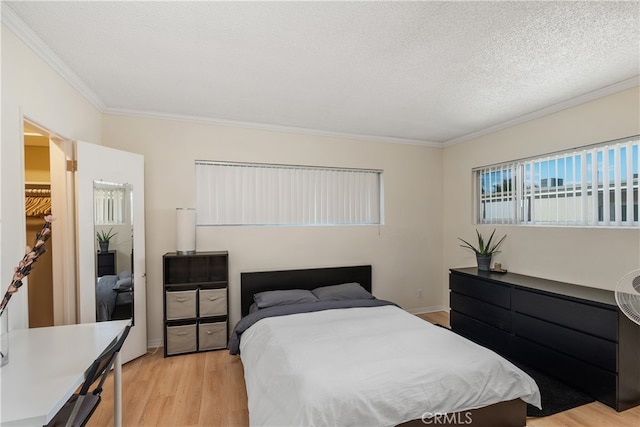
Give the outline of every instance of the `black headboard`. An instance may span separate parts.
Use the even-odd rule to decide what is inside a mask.
[[[371,265],[306,269],[241,273],[241,310],[242,316],[246,316],[253,301],[253,295],[259,292],[271,290],[302,289],[312,290],[318,287],[345,283],[356,282],[370,292],[372,291],[372,269]]]

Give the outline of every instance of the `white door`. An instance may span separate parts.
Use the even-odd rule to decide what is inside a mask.
[[[67,140],[61,140],[57,138],[50,138],[49,150],[50,154],[50,172],[52,212],[55,219],[53,229],[56,238],[51,240],[51,248],[53,263],[53,289],[54,325],[58,326],[78,323],[77,318],[77,304],[76,299],[77,289],[76,232],[75,192],[75,176],[67,171],[67,161],[73,159],[74,153],[73,141]]]
[[[127,195],[131,209],[124,214],[131,217],[132,253],[130,257],[132,261],[133,283],[133,325],[122,351],[122,361],[126,362],[146,353],[147,348],[146,323],[146,286],[144,208],[144,156],[84,142],[76,142],[77,172],[76,176],[77,204],[78,293],[79,323],[87,323],[96,322],[97,258],[98,254],[96,234],[97,227],[94,223],[96,215],[94,211],[94,187],[113,184],[125,185],[132,190]],[[113,228],[118,229],[117,220]],[[122,273],[116,269],[115,275]],[[120,257],[119,251],[113,251]]]

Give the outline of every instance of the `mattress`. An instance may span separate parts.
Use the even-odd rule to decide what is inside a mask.
[[[519,398],[540,408],[540,393],[534,380],[517,367],[495,353],[445,329],[431,324],[395,306],[336,309],[263,318],[244,331],[240,344],[240,352],[244,368],[251,425],[292,426],[390,426],[414,419],[474,409]]]

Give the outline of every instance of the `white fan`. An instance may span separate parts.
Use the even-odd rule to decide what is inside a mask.
[[[640,325],[640,270],[635,270],[622,277],[618,283],[615,290],[615,299],[622,312],[634,322]]]

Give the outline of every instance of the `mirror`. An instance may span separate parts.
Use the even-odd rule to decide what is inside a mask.
[[[134,308],[133,249],[133,185],[125,183],[115,183],[103,181],[94,181],[93,186],[94,212],[94,245],[96,257],[96,285],[95,289],[96,305],[96,322],[113,320],[133,319]]]

